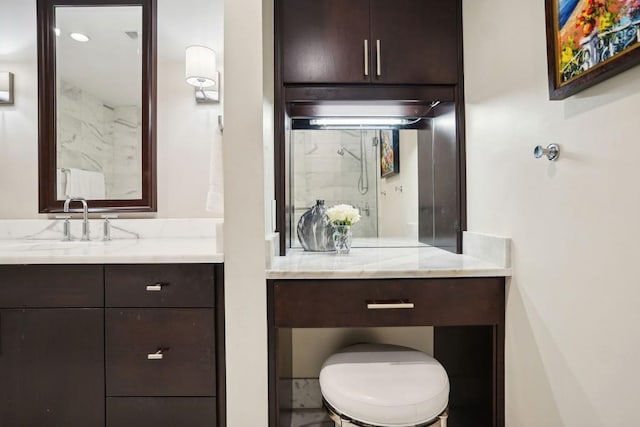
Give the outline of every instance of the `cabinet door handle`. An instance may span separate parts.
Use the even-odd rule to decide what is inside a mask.
[[[384,301],[367,301],[367,309],[371,310],[382,309],[414,309],[415,307],[414,303],[406,300],[386,300]]]
[[[147,359],[150,360],[162,360],[164,355],[163,354],[164,349],[159,349],[154,353],[147,354]]]
[[[380,77],[381,75],[381,44],[379,39],[377,40],[376,41],[376,58],[377,76]]]
[[[156,292],[161,291],[162,289],[163,284],[161,283],[157,283],[153,285],[147,285],[146,288],[147,291]]]
[[[368,39],[364,39],[364,75],[367,76],[369,75],[369,54]]]

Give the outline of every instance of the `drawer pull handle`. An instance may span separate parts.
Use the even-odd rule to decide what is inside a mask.
[[[396,300],[392,301],[367,301],[367,309],[371,310],[382,309],[414,309],[414,303],[404,300]]]
[[[150,360],[162,360],[163,358],[163,349],[158,349],[155,353],[151,353],[147,355],[147,359]]]
[[[162,290],[162,285],[161,283],[157,283],[153,285],[147,285],[146,288],[147,291],[157,292]]]

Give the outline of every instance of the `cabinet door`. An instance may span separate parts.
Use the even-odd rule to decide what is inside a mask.
[[[69,427],[104,426],[104,345],[103,332],[104,317],[102,309],[2,309],[0,315],[0,425],[15,427]]]
[[[373,76],[373,83],[400,84],[453,84],[457,83],[458,57],[458,38],[462,28],[458,24],[457,0],[371,0]]]
[[[371,67],[365,64],[366,59],[370,62],[371,42],[370,37],[369,0],[281,0],[281,43],[283,62],[283,82],[288,83],[370,83]],[[369,49],[365,55],[365,40]]]

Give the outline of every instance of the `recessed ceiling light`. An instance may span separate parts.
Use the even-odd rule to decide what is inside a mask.
[[[54,31],[55,35],[59,37],[61,34],[61,30],[58,28],[54,28]]]
[[[75,40],[79,42],[87,42],[91,39],[86,35],[81,33],[70,33],[70,37]]]

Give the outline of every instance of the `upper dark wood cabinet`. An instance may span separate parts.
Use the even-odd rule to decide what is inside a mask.
[[[371,31],[373,43],[373,60],[374,64],[373,82],[393,84],[453,84],[457,83],[458,63],[458,39],[460,30],[457,24],[457,2],[452,0],[371,0]]]
[[[282,51],[284,60],[283,75],[285,83],[367,83],[371,80],[365,73],[364,45],[366,40],[370,41],[369,0],[282,0],[283,19],[282,24]]]
[[[454,84],[458,81],[458,39],[460,32],[458,2],[453,0],[281,0],[281,46],[283,83],[288,84],[315,84],[319,83],[338,84],[417,84],[421,85]]]

